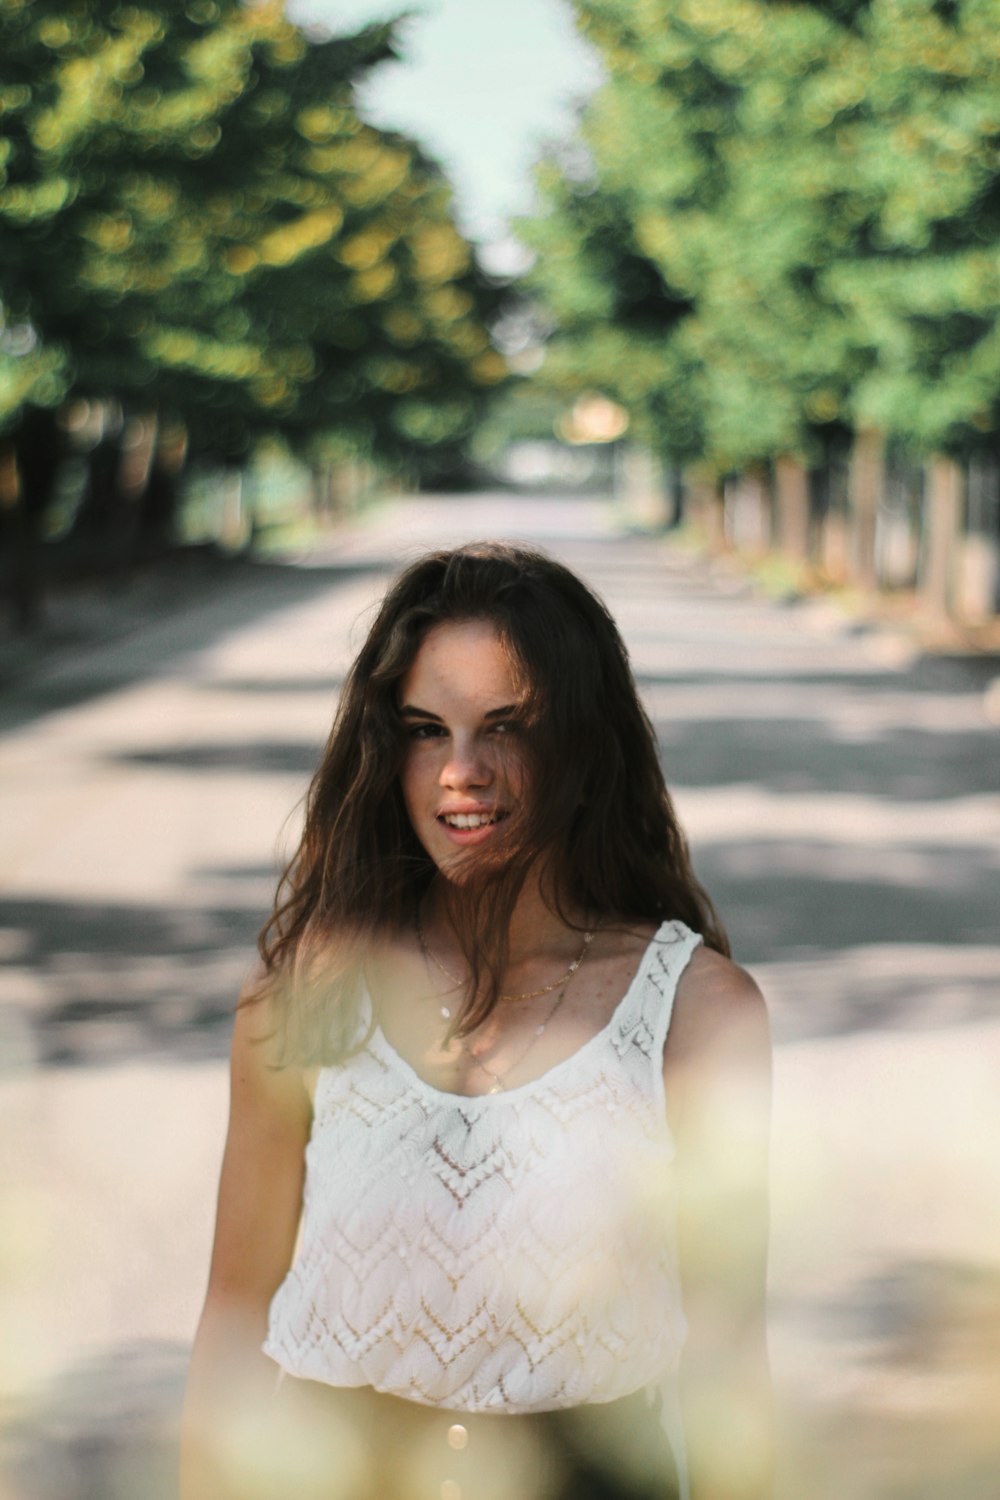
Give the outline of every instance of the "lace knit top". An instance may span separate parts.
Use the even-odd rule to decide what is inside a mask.
[[[673,1377],[685,1331],[678,1283],[671,1162],[673,1145],[665,1110],[662,1057],[677,981],[700,938],[678,921],[662,924],[608,1025],[573,1054],[533,1081],[501,1093],[470,1098],[443,1092],[423,1082],[376,1028],[364,1049],[344,1064],[320,1071],[307,1153],[303,1222],[298,1257],[272,1301],[265,1352],[291,1375],[340,1386],[367,1385],[396,1396],[462,1411],[518,1413],[610,1401]]]

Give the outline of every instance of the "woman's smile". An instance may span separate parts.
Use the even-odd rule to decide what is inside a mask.
[[[437,815],[437,821],[445,827],[458,847],[467,847],[485,842],[499,825],[506,820],[509,815],[505,809],[494,808],[486,810],[456,811],[443,811]]]

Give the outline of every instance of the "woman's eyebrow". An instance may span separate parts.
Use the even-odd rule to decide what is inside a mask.
[[[418,717],[428,719],[437,722],[443,722],[440,717],[432,712],[410,704],[405,704],[400,707],[399,712],[402,717]]]
[[[440,716],[432,712],[411,704],[403,704],[398,711],[402,717],[429,719],[439,723],[443,722]],[[508,716],[518,711],[518,704],[509,704],[488,711],[483,715],[484,719],[491,720]]]

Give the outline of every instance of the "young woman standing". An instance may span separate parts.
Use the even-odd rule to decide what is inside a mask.
[[[261,941],[263,965],[238,1009],[232,1050],[232,1103],[208,1293],[194,1351],[185,1418],[182,1500],[321,1500],[768,1500],[770,1451],[764,1323],[769,1050],[765,1007],[752,980],[730,961],[724,934],[692,871],[621,640],[604,606],[573,573],[538,552],[481,543],[420,559],[392,585],[353,668],[307,804],[304,833]]]

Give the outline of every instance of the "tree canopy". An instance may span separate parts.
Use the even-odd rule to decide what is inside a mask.
[[[304,448],[332,429],[361,448],[412,460],[465,440],[483,396],[505,373],[487,332],[497,296],[455,225],[447,180],[414,141],[367,124],[356,110],[355,85],[368,70],[395,55],[394,29],[388,24],[322,40],[287,21],[279,4],[216,0],[130,5],[103,0],[0,0],[0,424],[14,432],[31,405],[52,407],[72,396],[115,398],[126,409],[170,413],[182,418],[195,450],[238,461],[256,436],[273,432]]]
[[[1000,415],[1000,0],[872,0],[867,4],[748,0],[574,0],[581,28],[601,52],[607,79],[582,113],[578,139],[547,159],[539,171],[540,210],[523,232],[539,255],[531,284],[556,326],[545,378],[607,389],[678,459],[703,458],[722,469],[791,452],[806,454],[833,431],[874,425],[920,449],[963,451],[995,436]]]

